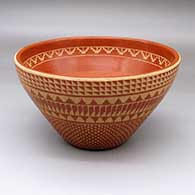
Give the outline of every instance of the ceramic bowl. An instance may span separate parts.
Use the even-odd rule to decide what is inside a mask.
[[[118,146],[125,142],[137,129],[161,101],[173,82],[180,62],[180,55],[173,49],[167,46],[157,43],[149,41],[137,39],[113,37],[70,37],[45,41],[32,44],[21,49],[15,54],[15,62],[18,75],[22,85],[38,108],[62,137],[69,143],[77,147],[90,150],[100,150],[113,148]]]

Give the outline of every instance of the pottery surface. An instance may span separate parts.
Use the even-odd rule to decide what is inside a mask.
[[[57,131],[66,141],[75,146],[80,148],[92,150],[100,150],[113,148],[118,146],[125,142],[131,136],[162,100],[175,78],[180,61],[180,55],[173,49],[167,46],[154,42],[138,39],[110,37],[69,37],[44,41],[27,46],[21,49],[16,53],[15,58],[16,69],[20,80],[24,88],[39,109]]]

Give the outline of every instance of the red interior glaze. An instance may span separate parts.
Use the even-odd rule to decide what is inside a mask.
[[[46,73],[57,75],[69,76],[80,77],[108,77],[125,76],[138,75],[153,72],[162,69],[153,63],[147,62],[136,58],[132,58],[127,56],[113,55],[92,55],[88,54],[78,56],[80,55],[65,56],[61,58],[50,59],[37,65],[32,67],[31,69],[41,72]],[[166,46],[153,42],[136,39],[121,38],[103,37],[76,37],[74,38],[67,38],[50,40],[33,44],[22,49],[16,56],[19,63],[23,64],[24,61],[37,54],[45,51],[57,49],[62,48],[82,46],[108,46],[128,48],[132,48],[149,52],[154,53],[163,57],[169,60],[171,64],[175,63],[179,57],[177,53],[172,49]]]
[[[148,63],[142,62],[132,58],[116,56],[76,56],[78,57],[73,57],[61,58],[54,60],[52,60],[42,63],[32,69],[42,72],[58,75],[66,76],[85,77],[109,77],[122,76],[135,75],[152,72],[153,71],[160,70],[160,68]]]

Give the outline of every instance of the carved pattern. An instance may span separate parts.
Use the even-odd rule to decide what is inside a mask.
[[[169,88],[175,77],[177,68],[171,70],[161,74],[136,79],[109,81],[82,81],[74,80],[70,81],[44,77],[39,75],[35,75],[24,71],[17,68],[18,73],[24,87],[41,111],[48,116],[60,119],[66,121],[85,123],[95,123],[99,124],[106,123],[116,123],[134,120],[145,117],[151,113],[152,111],[158,104]]]
[[[144,116],[149,114],[156,106],[160,101],[167,91],[169,86],[150,92],[146,94],[136,94],[132,96],[124,96],[93,98],[95,97],[86,98],[88,97],[68,97],[57,95],[51,95],[51,94],[32,89],[25,85],[26,90],[42,112],[50,116],[62,119],[67,121],[71,121],[89,123],[111,123],[115,122],[128,121],[134,119],[141,118]]]
[[[107,124],[91,124],[77,123],[54,118],[46,115],[47,119],[49,120],[52,125],[64,139],[73,145],[80,148],[93,150],[97,150],[113,148],[118,146],[125,142],[135,131],[140,125],[146,117],[144,118],[137,119],[130,121],[117,123]]]
[[[154,64],[155,65],[162,69],[167,67],[170,65],[170,61],[164,57],[154,53],[142,50],[131,48],[116,47],[106,46],[82,46],[78,47],[60,48],[59,49],[51,50],[39,53],[31,57],[24,62],[24,65],[29,68],[33,69],[33,67],[47,60],[64,57],[66,56],[85,55],[116,55],[125,56],[137,59]]]
[[[143,93],[147,91],[151,91],[155,89],[160,88],[167,85],[172,82],[175,77],[177,71],[177,67],[166,72],[158,74],[152,76],[148,76],[140,78],[130,79],[121,79],[114,81],[89,81],[69,80],[65,80],[53,78],[44,77],[42,76],[29,73],[17,68],[20,79],[24,84],[29,86],[29,87],[56,94],[61,94],[73,96],[106,96],[125,95],[139,93]]]
[[[109,80],[80,80],[75,78],[59,77],[52,78],[28,71],[24,71],[17,66],[18,75],[24,87],[32,99],[41,111],[47,118],[54,127],[62,136],[66,140],[77,147],[89,149],[106,149],[115,147],[123,143],[134,133],[137,128],[159,103],[171,85],[175,77],[178,67],[172,68],[166,71],[154,74],[150,74],[140,77],[120,77]],[[163,68],[169,66],[169,62],[165,59],[156,55],[147,52],[134,49],[109,47],[75,47],[73,48],[64,48],[45,52],[29,58],[25,63],[26,67],[30,68],[39,63],[52,58],[75,55],[101,54],[112,55],[120,55],[133,57],[155,63]]]

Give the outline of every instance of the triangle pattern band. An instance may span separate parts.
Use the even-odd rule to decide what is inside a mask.
[[[166,91],[168,90],[170,86],[168,85],[156,90],[139,94],[132,95],[128,95],[112,97],[87,97],[78,97],[54,94],[53,94],[46,92],[41,91],[36,89],[34,89],[26,85],[25,84],[25,88],[28,92],[28,93],[32,94],[32,96],[40,98],[51,101],[56,102],[67,104],[71,104],[90,105],[112,105],[125,104],[133,102],[138,102],[153,99],[151,98],[156,98],[156,97],[161,95]]]

